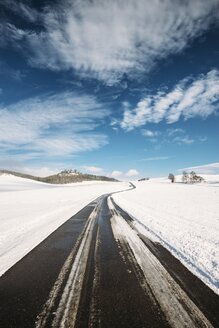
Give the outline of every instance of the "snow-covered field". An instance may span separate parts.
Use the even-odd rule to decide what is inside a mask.
[[[206,183],[194,185],[188,185],[180,183],[171,183],[166,179],[155,179],[134,183],[137,188],[133,190],[113,195],[113,197],[117,204],[139,221],[136,221],[136,228],[151,239],[160,243],[165,247],[187,267],[217,293],[219,294],[219,175],[215,176],[205,176]]]
[[[52,185],[21,178],[10,175],[0,175],[0,276],[13,265],[68,219],[90,202],[103,194],[128,188],[128,183],[102,182],[87,182],[64,185]]]
[[[188,185],[180,183],[171,183],[167,178],[160,178],[134,183],[137,188],[133,190],[113,195],[117,204],[137,219],[135,224],[137,229],[153,240],[159,242],[168,249],[194,273],[216,292],[219,294],[219,175],[215,176],[204,176],[207,182],[196,185]],[[21,178],[10,175],[0,175],[0,276],[68,219],[93,200],[105,193],[127,189],[129,183],[97,182],[87,182],[64,185],[52,185]],[[177,176],[177,181],[181,181],[181,177]]]
[[[203,183],[198,186],[202,186],[206,183],[209,185],[210,184],[219,184],[219,175],[201,174],[201,177],[203,177],[205,181],[205,183]],[[169,184],[170,180],[167,178],[169,177],[163,177],[159,178],[153,178],[148,181],[159,182],[168,182]],[[182,175],[175,175],[175,182],[180,183],[182,182]]]

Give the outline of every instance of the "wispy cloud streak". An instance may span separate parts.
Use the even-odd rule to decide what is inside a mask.
[[[194,171],[198,173],[207,174],[219,174],[219,162],[214,162],[216,163],[212,163],[204,165],[194,166],[188,167],[181,169],[177,170],[180,171]]]
[[[187,1],[158,0],[154,1],[138,0],[110,0],[97,0],[93,1],[77,0],[73,2],[67,0],[58,5],[53,5],[52,9],[47,5],[42,12],[38,14],[27,5],[17,4],[13,7],[23,18],[32,22],[36,21],[40,22],[41,29],[22,30],[14,26],[12,22],[1,24],[6,40],[9,33],[15,43],[21,40],[26,43],[29,55],[28,59],[30,64],[37,67],[44,67],[54,70],[73,69],[80,73],[103,80],[110,84],[117,82],[123,74],[127,73],[133,77],[139,75],[142,71],[147,72],[161,59],[165,58],[169,55],[181,52],[191,40],[203,33],[211,24],[216,22],[218,17],[218,0],[199,0]],[[10,4],[10,0],[5,3]]]
[[[139,160],[140,161],[156,161],[167,160],[171,158],[172,157],[166,156],[158,156],[156,157],[150,157]]]
[[[44,96],[28,99],[11,105],[6,108],[0,108],[0,143],[2,151],[11,152],[16,156],[27,153],[31,154],[31,158],[57,156],[69,156],[81,151],[97,149],[107,143],[107,136],[99,133],[95,132],[96,128],[109,113],[109,112],[100,105],[94,97],[84,95],[80,96],[69,93],[63,93],[56,95]]]
[[[138,103],[135,109],[125,108],[122,122],[120,124],[122,128],[129,131],[134,129],[134,128],[142,126],[148,123],[158,123],[164,120],[169,124],[176,122],[182,118],[185,120],[195,117],[200,117],[205,118],[215,112],[219,107],[219,71],[215,70],[211,70],[208,74],[199,76],[196,80],[191,78],[184,79],[177,84],[171,92],[158,91],[155,95],[148,95]]]

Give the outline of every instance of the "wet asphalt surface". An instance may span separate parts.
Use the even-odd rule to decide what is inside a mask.
[[[122,259],[116,242],[113,235],[110,222],[111,214],[107,205],[107,198],[104,198],[99,214],[98,219],[99,232],[98,243],[96,254],[94,254],[94,246],[90,253],[90,262],[88,266],[87,272],[77,319],[76,327],[101,327],[108,328],[131,327],[135,328],[146,327],[169,327],[158,306],[155,306],[149,298],[145,297],[145,294],[139,283],[140,277],[135,277],[141,273],[134,272],[135,269],[129,263]],[[91,295],[94,275],[95,271],[95,265],[98,279],[94,293],[94,306],[92,316],[90,315],[90,311],[92,299]]]
[[[65,261],[74,246],[82,231],[87,219],[94,208],[95,204],[91,203],[71,218],[54,232],[33,250],[6,272],[0,279],[0,328],[25,328],[34,327],[36,318],[45,303],[54,284]]]
[[[111,214],[107,204],[107,195],[102,198],[95,226],[92,232],[92,240],[89,251],[88,261],[82,287],[75,328],[90,327],[117,328],[121,327],[146,328],[169,327],[168,323],[158,304],[154,303],[142,287],[143,273],[137,265],[134,266],[127,256],[121,256],[120,247],[114,238],[110,222]],[[34,328],[38,315],[42,310],[65,262],[72,249],[76,251],[82,237],[84,228],[88,218],[97,203],[93,202],[76,214],[9,270],[0,278],[0,328]],[[219,297],[189,271],[163,247],[148,240],[144,236],[140,236],[149,249],[159,260],[181,287],[201,310],[213,325],[215,327],[219,327]],[[115,204],[117,210],[127,222],[131,223],[132,218]],[[52,327],[52,319],[56,310],[54,307],[48,320],[44,327]]]

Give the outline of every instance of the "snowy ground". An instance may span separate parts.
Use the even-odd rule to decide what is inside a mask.
[[[102,182],[87,182],[64,185],[52,185],[21,178],[10,175],[0,175],[0,276],[13,265],[68,219],[93,200],[103,194],[128,188],[128,183]]]
[[[198,186],[202,186],[205,185],[206,182],[208,185],[211,184],[219,185],[219,175],[201,174],[202,178],[203,177],[205,181],[204,185],[203,183],[198,185]],[[169,182],[171,181],[167,178],[169,177],[163,177],[159,178],[153,178],[148,181],[159,182]],[[182,175],[175,175],[175,182],[180,183],[182,182]]]
[[[136,226],[139,230],[150,238],[159,242],[167,248],[178,258],[194,273],[199,277],[217,293],[219,293],[219,176],[204,176],[206,183],[195,185],[187,185],[180,183],[171,184],[166,178],[159,178],[136,183],[137,189],[113,195],[116,202],[136,219]],[[78,183],[67,185],[52,185],[7,175],[0,175],[0,275],[1,275],[69,218],[94,199],[103,194],[128,188],[128,183],[90,182]],[[177,181],[182,180],[179,175]]]
[[[151,239],[160,243],[172,252],[172,254],[179,259],[195,274],[201,279],[217,293],[219,294],[219,193],[219,176],[204,177],[210,182],[196,185],[187,185],[180,183],[171,184],[167,179],[156,179],[134,183],[137,188],[132,191],[116,194],[113,197],[117,204],[138,220],[136,223],[136,228]]]

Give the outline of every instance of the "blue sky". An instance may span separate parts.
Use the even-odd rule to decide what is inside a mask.
[[[66,168],[76,168],[81,171],[99,174],[105,174],[121,179],[132,179],[147,176],[163,176],[170,172],[179,173],[185,168],[189,170],[193,168],[200,173],[219,173],[219,154],[218,149],[219,127],[219,0],[172,1],[122,0],[68,1],[0,0],[1,13],[0,32],[0,168],[11,169],[39,175],[48,175]]]

